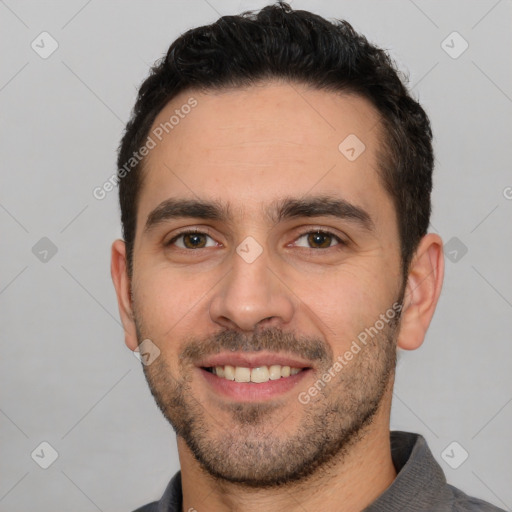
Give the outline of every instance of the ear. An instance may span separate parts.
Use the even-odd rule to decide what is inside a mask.
[[[125,241],[118,239],[113,242],[111,253],[111,274],[116,292],[119,310],[121,319],[125,333],[125,343],[133,352],[138,346],[137,335],[132,306],[130,287],[131,287],[127,269],[126,250]]]
[[[442,240],[437,234],[429,233],[422,238],[415,253],[410,266],[404,299],[404,304],[402,312],[400,332],[398,338],[398,347],[407,350],[417,349],[423,342],[428,328],[434,313],[441,291],[444,274],[444,261]]]

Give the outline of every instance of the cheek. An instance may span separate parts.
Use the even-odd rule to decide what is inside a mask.
[[[359,334],[378,320],[380,314],[384,313],[391,305],[395,297],[389,292],[392,288],[388,279],[384,277],[375,262],[367,268],[358,265],[345,265],[336,272],[332,271],[322,276],[315,276],[314,285],[305,285],[304,280],[296,282],[298,293],[304,304],[304,314],[308,315],[321,331],[327,341],[329,339],[335,353],[343,352]]]
[[[138,282],[142,284],[134,288],[134,297],[137,313],[145,329],[148,336],[165,341],[169,339],[181,339],[184,330],[190,332],[191,319],[204,307],[205,293],[205,287],[201,279],[185,279],[178,274],[167,272],[160,272],[156,271],[151,272],[147,271],[139,273]]]

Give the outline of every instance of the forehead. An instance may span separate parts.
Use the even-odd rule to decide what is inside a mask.
[[[381,148],[379,115],[368,101],[356,95],[308,89],[301,85],[288,83],[268,83],[247,88],[213,92],[185,91],[171,101],[159,114],[149,132],[156,144],[145,160],[143,185],[140,194],[138,218],[143,222],[152,208],[169,197],[208,198],[222,199],[239,213],[250,215],[256,206],[271,202],[282,196],[301,196],[309,193],[328,194],[338,191],[342,197],[369,209],[376,199],[390,203],[378,177],[379,153]]]

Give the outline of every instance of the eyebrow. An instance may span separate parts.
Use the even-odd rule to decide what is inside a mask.
[[[351,221],[368,231],[374,231],[375,225],[367,211],[343,199],[324,195],[318,196],[308,196],[299,198],[287,197],[272,202],[266,212],[268,218],[275,224],[290,219],[301,217],[315,217],[326,216]],[[219,201],[211,200],[169,198],[161,203],[149,214],[143,232],[149,231],[156,226],[169,220],[181,218],[197,218],[205,220],[213,220],[227,223],[232,221],[229,206]]]

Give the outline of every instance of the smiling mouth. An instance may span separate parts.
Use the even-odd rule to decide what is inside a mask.
[[[222,379],[242,383],[263,383],[287,378],[308,369],[309,368],[300,368],[280,365],[262,366],[252,368],[239,366],[223,365],[225,366],[203,367],[203,369]]]

